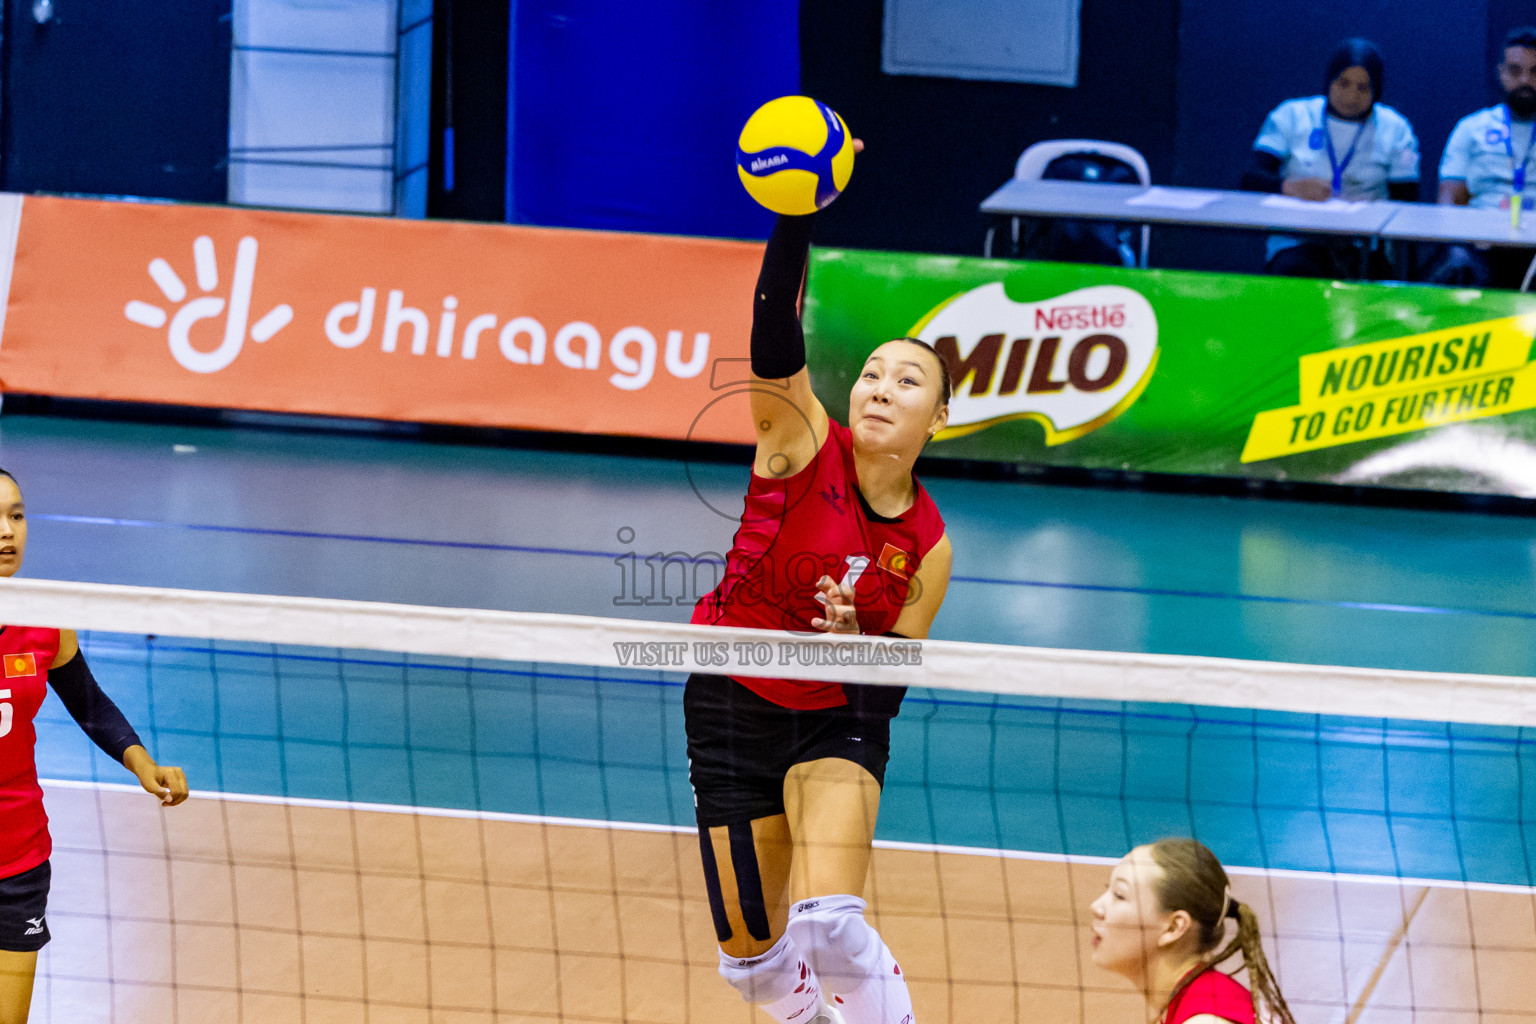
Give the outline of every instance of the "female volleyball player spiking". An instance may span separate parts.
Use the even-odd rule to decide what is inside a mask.
[[[1257,920],[1251,908],[1232,897],[1229,880],[1219,860],[1204,845],[1192,839],[1167,839],[1131,850],[1114,869],[1108,888],[1093,903],[1093,963],[1130,979],[1145,995],[1148,1020],[1157,1024],[1253,1024],[1259,1019],[1295,1024],[1264,954]],[[1240,950],[1253,989],[1249,990],[1217,967]],[[1236,935],[1223,947],[1227,920],[1236,920]],[[1260,1001],[1267,1004],[1268,1016],[1259,1017]]]
[[[777,1021],[813,1024],[912,1024],[912,1003],[898,962],[863,916],[863,892],[889,747],[890,725],[905,692],[897,688],[693,674],[684,692],[685,719],[705,878],[721,952],[720,974]],[[899,338],[873,349],[851,390],[847,428],[831,420],[810,387],[797,301],[806,264],[812,217],[780,217],[767,246],[756,292],[751,340],[751,409],[757,432],[756,454],[741,521],[721,581],[695,608],[694,623],[925,638],[946,592],[951,566],[950,544],[937,508],[913,474],[914,460],[947,420],[950,386],[946,365],[925,342]]]
[[[34,756],[36,735],[33,722],[50,684],[76,722],[100,748],[124,765],[137,777],[143,788],[171,807],[187,799],[188,786],[181,768],[157,765],[116,705],[100,689],[87,666],[73,630],[0,625],[0,855],[0,1024],[24,1024],[28,1017],[38,952],[50,939],[45,913],[51,878],[51,845]],[[14,576],[22,563],[28,528],[20,488],[11,474],[0,468],[0,577]]]

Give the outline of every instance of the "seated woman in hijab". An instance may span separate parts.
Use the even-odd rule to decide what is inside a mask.
[[[1401,113],[1379,101],[1382,93],[1383,61],[1375,45],[1363,39],[1347,39],[1331,54],[1325,70],[1326,94],[1284,101],[1269,114],[1254,145],[1251,162],[1241,181],[1243,189],[1281,193],[1301,200],[1322,201],[1337,198],[1349,201],[1397,200],[1410,202],[1419,200],[1419,146],[1411,125]],[[1363,268],[1360,252],[1351,241],[1272,235],[1267,240],[1267,271],[1272,274],[1309,277],[1356,277]],[[1384,260],[1377,259],[1371,270],[1385,270]]]

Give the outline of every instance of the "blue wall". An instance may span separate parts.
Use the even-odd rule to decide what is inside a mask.
[[[773,97],[800,91],[797,0],[733,0],[729,3],[700,3],[696,0],[592,0],[578,5],[565,0],[519,0],[514,4],[508,173],[508,220],[545,225],[739,237],[766,237],[772,217],[749,200],[734,172],[734,142],[744,121],[757,106]]]
[[[231,63],[230,0],[115,0],[111,3],[55,3],[55,17],[37,23],[29,0],[9,0],[5,8],[3,63],[0,76],[0,187],[15,192],[46,191],[128,195],[202,202],[224,202],[226,195]]]
[[[1175,64],[1178,47],[1177,5],[1169,0],[1081,0],[1079,82],[1075,88],[883,74],[881,60],[883,0],[840,0],[836,3],[805,3],[801,15],[801,62],[804,91],[834,106],[866,144],[849,188],[819,219],[818,244],[980,255],[986,222],[977,210],[980,201],[1010,177],[1019,153],[1033,142],[1055,138],[1096,138],[1123,141],[1143,152],[1157,178],[1166,182],[1174,161]]]
[[[1498,99],[1492,71],[1503,35],[1516,21],[1536,22],[1536,9],[1506,0],[1473,0],[1453,8],[1427,0],[1356,0],[1348,4],[1316,0],[1082,0],[1079,85],[1074,89],[883,74],[879,59],[883,0],[843,0],[835,5],[806,4],[802,16],[801,51],[804,89],[835,106],[869,145],[848,192],[823,215],[817,238],[821,244],[979,254],[986,225],[976,206],[1007,178],[1020,151],[1043,139],[1083,137],[1124,141],[1142,150],[1158,183],[1236,188],[1264,115],[1284,98],[1318,93],[1327,54],[1344,36],[1363,35],[1382,47],[1386,64],[1386,101],[1407,115],[1419,133],[1423,152],[1425,200],[1434,199],[1436,165],[1455,120]],[[1263,246],[1258,234],[1157,230],[1152,255],[1154,264],[1249,271],[1261,270]]]
[[[1501,40],[1510,25],[1489,26],[1487,3],[1459,5],[1453,17],[1443,5],[1392,0],[1358,0],[1342,5],[1330,0],[1290,0],[1281,7],[1252,0],[1200,1],[1181,4],[1175,178],[1179,184],[1234,187],[1265,114],[1283,99],[1321,93],[1327,56],[1341,39],[1357,34],[1370,39],[1382,50],[1385,68],[1383,100],[1407,116],[1420,138],[1424,197],[1435,195],[1435,171],[1447,137],[1459,118],[1496,100],[1489,30]]]
[[[1446,140],[1457,119],[1496,100],[1497,91],[1491,67],[1497,58],[1489,35],[1501,40],[1510,25],[1490,23],[1490,1],[1476,0],[1451,10],[1433,2],[1404,3],[1399,0],[1355,0],[1347,5],[1328,0],[1288,0],[1281,7],[1258,0],[1189,0],[1179,5],[1175,158],[1167,180],[1176,185],[1236,188],[1264,116],[1282,99],[1321,93],[1327,56],[1344,37],[1364,36],[1381,48],[1385,65],[1383,101],[1401,111],[1413,124],[1421,145],[1421,199],[1432,203],[1437,193],[1437,168]],[[1163,232],[1168,236],[1153,261],[1199,268],[1255,270],[1262,268],[1262,240],[1250,234]]]

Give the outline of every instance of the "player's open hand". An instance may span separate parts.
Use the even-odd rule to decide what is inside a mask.
[[[816,600],[824,606],[824,617],[812,619],[812,626],[825,632],[856,634],[860,633],[854,602],[854,588],[850,585],[837,583],[828,575],[818,579]]]

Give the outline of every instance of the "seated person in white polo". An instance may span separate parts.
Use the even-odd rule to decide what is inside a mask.
[[[1411,125],[1401,113],[1380,102],[1384,65],[1377,47],[1363,39],[1346,39],[1330,56],[1325,70],[1326,94],[1284,101],[1269,114],[1254,145],[1251,163],[1240,184],[1246,190],[1278,192],[1303,200],[1322,201],[1337,197],[1351,201],[1399,200],[1416,201],[1419,197],[1419,146]],[[1267,271],[1273,274],[1313,277],[1355,277],[1362,271],[1362,254],[1350,240],[1323,240],[1273,234],[1267,241]],[[1377,257],[1370,270],[1386,274],[1385,261]]]
[[[1514,192],[1521,191],[1523,210],[1536,212],[1536,133],[1536,26],[1515,28],[1506,36],[1502,59],[1497,71],[1505,102],[1466,116],[1456,125],[1446,145],[1439,170],[1439,203],[1507,210]],[[1464,245],[1450,245],[1429,272],[1428,279],[1435,283],[1480,287],[1517,288],[1532,257],[1531,249],[1507,248],[1478,249]]]

